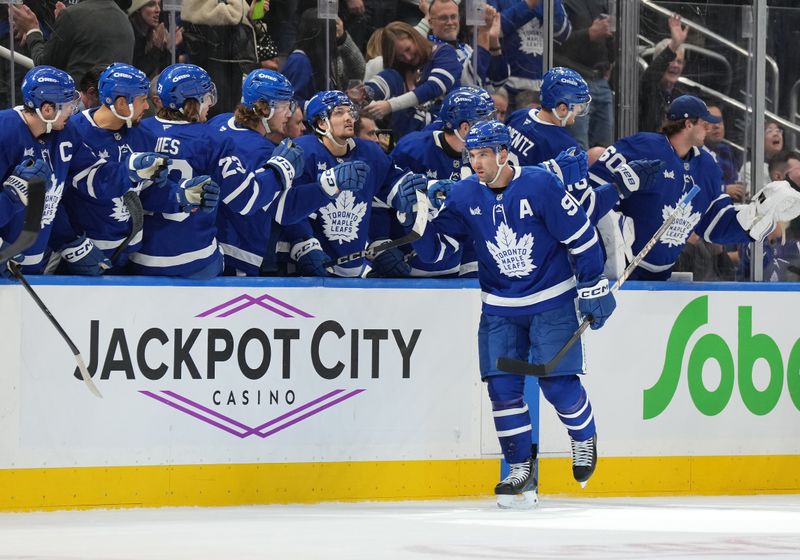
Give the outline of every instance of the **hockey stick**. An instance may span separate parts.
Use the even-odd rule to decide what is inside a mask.
[[[123,201],[129,213],[131,224],[131,231],[129,234],[115,250],[111,258],[112,265],[116,263],[119,257],[132,241],[135,236],[142,230],[143,224],[143,207],[140,199],[135,191],[130,190],[123,195]]]
[[[34,244],[39,234],[41,227],[41,220],[44,206],[45,190],[44,180],[39,177],[34,177],[29,180],[27,197],[28,199],[22,231],[14,242],[5,249],[0,251],[0,263],[12,258]]]
[[[81,377],[90,391],[97,397],[102,398],[101,394],[93,382],[79,350],[58,322],[44,303],[35,292],[22,273],[18,264],[13,262],[8,262],[9,269],[16,279],[20,281],[25,289],[37,305],[50,321],[62,337],[66,342],[75,357]]]
[[[557,365],[570,349],[580,338],[593,321],[592,316],[586,316],[579,327],[565,344],[551,360],[545,363],[530,363],[526,361],[503,357],[497,359],[496,367],[503,372],[540,377],[546,376],[554,370]],[[612,293],[617,291],[629,277],[644,258],[657,243],[670,226],[684,211],[689,202],[696,196],[700,189],[696,184],[691,190],[687,192],[664,222],[627,267],[611,289]]]
[[[373,259],[378,255],[390,249],[413,242],[421,238],[424,233],[428,220],[428,216],[429,202],[427,196],[424,192],[417,190],[416,195],[417,200],[415,221],[409,233],[397,239],[389,240],[375,247],[352,253],[324,263],[325,268],[330,268],[344,264],[363,258]]]

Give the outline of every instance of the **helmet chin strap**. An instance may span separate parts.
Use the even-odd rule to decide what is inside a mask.
[[[508,158],[506,158],[506,161],[502,163],[500,161],[500,155],[499,151],[495,152],[496,158],[495,157],[498,168],[495,176],[491,180],[487,182],[487,185],[491,185],[495,183],[498,179],[503,169],[508,163]]]
[[[573,110],[570,108],[567,112],[565,116],[563,118],[559,117],[556,113],[556,118],[560,121],[560,126],[565,127],[566,127],[569,120],[574,114]]]
[[[315,127],[315,131],[322,135],[326,137],[338,148],[342,149],[347,147],[347,143],[339,144],[334,138],[330,130],[332,127],[329,119],[327,116],[323,118],[327,125],[328,130],[323,130]]]
[[[60,118],[62,111],[61,107],[57,110],[55,117],[51,120],[45,119],[41,112],[40,108],[36,108],[36,114],[40,119],[46,126],[45,134],[51,133],[53,123],[58,122],[56,121]]]
[[[261,122],[265,130],[265,136],[271,133],[272,132],[270,127],[268,123],[269,119],[271,119],[274,114],[274,107],[270,106],[270,110],[269,114],[265,117],[260,117]]]
[[[128,128],[132,128],[133,124],[133,118],[134,112],[133,103],[129,103],[128,106],[129,112],[129,116],[123,116],[117,113],[116,109],[113,105],[109,106],[110,109],[113,115],[117,118],[124,121],[127,127]]]

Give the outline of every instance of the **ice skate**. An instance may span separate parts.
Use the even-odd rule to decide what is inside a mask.
[[[572,452],[572,463],[573,475],[576,481],[580,483],[582,488],[585,488],[586,484],[593,473],[595,469],[597,461],[596,434],[587,440],[583,441],[577,441],[570,436]]]
[[[510,465],[510,471],[506,478],[496,485],[495,490],[498,507],[505,509],[532,509],[538,504],[537,481],[535,470],[536,452],[535,445],[531,456],[527,461]]]

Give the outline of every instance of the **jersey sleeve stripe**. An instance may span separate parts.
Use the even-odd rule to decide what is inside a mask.
[[[590,248],[598,242],[598,236],[596,231],[594,231],[591,239],[585,243],[577,247],[569,249],[570,254],[575,255],[581,254]]]
[[[569,244],[575,241],[581,237],[588,229],[591,225],[588,219],[587,219],[582,227],[574,234],[568,238],[562,241],[563,244]]]
[[[226,197],[223,199],[223,203],[228,204],[228,205],[246,189],[254,179],[254,175],[251,171],[246,177],[243,182]]]
[[[729,204],[720,209],[705,229],[703,237],[707,242],[711,242],[710,238],[713,231],[716,226],[722,218],[727,211],[731,210],[735,210],[734,206]],[[725,197],[729,196],[726,194],[720,196],[711,203],[710,207],[713,208],[716,203]]]

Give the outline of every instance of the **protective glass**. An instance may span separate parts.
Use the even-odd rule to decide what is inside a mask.
[[[290,116],[294,113],[297,107],[297,104],[295,100],[280,100],[271,102],[271,105],[276,114],[282,112]]]
[[[342,117],[349,113],[353,120],[358,120],[359,116],[359,111],[355,106],[347,105],[343,105],[334,108],[331,112],[331,117]]]

